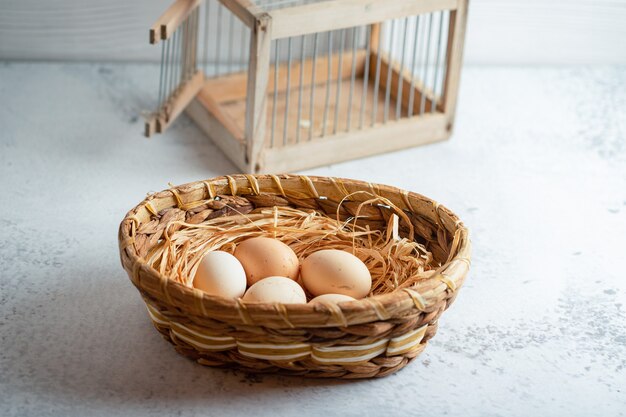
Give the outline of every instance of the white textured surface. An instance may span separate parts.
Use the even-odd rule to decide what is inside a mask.
[[[201,367],[178,355],[152,328],[139,296],[118,262],[116,229],[125,212],[148,192],[167,188],[167,182],[181,183],[236,171],[223,155],[185,118],[166,134],[147,141],[141,137],[142,124],[136,110],[147,105],[158,73],[154,66],[0,64],[0,177],[2,186],[0,219],[0,415],[129,416],[166,415],[265,416],[283,415],[408,416],[556,416],[623,415],[626,411],[626,284],[623,267],[626,239],[626,73],[623,68],[574,69],[467,68],[463,74],[458,123],[453,141],[308,171],[313,174],[351,177],[400,186],[429,195],[457,212],[472,230],[474,253],[472,273],[453,307],[443,316],[437,336],[418,360],[398,373],[382,380],[344,382],[250,375]]]

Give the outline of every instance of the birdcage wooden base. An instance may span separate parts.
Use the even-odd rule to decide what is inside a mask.
[[[406,148],[447,139],[451,133],[451,125],[436,102],[433,93],[412,82],[408,73],[400,70],[400,64],[381,58],[380,71],[386,74],[391,64],[389,93],[387,97],[387,78],[382,77],[377,91],[372,80],[364,83],[365,55],[360,53],[357,59],[356,77],[351,79],[349,61],[343,66],[348,68],[339,81],[332,74],[337,74],[337,56],[331,75],[323,71],[328,61],[317,62],[316,84],[304,83],[302,90],[295,88],[290,93],[290,103],[301,103],[302,112],[288,111],[287,83],[283,80],[274,99],[272,92],[267,95],[266,131],[263,152],[255,167],[251,167],[246,157],[244,134],[246,119],[246,73],[241,73],[207,80],[193,103],[187,107],[187,113],[196,123],[232,161],[242,172],[286,172],[319,166]],[[304,79],[310,79],[312,64],[310,59],[303,64]],[[371,72],[375,71],[377,55],[372,53],[369,60]],[[298,63],[291,69],[297,82],[301,67]],[[398,85],[402,82],[401,97],[398,98]],[[335,113],[336,107],[349,110]],[[340,89],[339,101],[335,100]],[[325,112],[327,99],[330,103]],[[273,91],[273,84],[268,90]]]

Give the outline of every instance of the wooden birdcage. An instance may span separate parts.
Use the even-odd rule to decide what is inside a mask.
[[[150,30],[150,43],[161,43],[161,71],[157,109],[146,122],[146,135],[163,132],[184,110],[243,172],[285,172],[318,166],[447,139],[452,131],[459,84],[468,0],[205,0],[177,0],[158,20]]]

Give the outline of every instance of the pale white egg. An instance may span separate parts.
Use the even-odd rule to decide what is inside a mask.
[[[334,294],[328,293],[330,294],[324,294],[316,297],[309,301],[309,304],[322,303],[330,304],[334,304],[347,301],[355,301],[355,298],[347,295],[339,294]]]
[[[246,287],[246,276],[244,268],[238,260],[232,255],[226,252],[220,251],[213,251],[207,253],[200,262],[193,280],[193,286],[209,294],[219,296],[231,298],[236,298],[240,297],[245,293]]]
[[[251,286],[246,292],[243,297],[243,301],[258,302],[295,304],[306,303],[306,296],[304,291],[300,285],[290,278],[278,276],[273,276],[262,279]]]

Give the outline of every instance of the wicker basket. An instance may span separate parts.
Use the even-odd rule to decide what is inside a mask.
[[[363,378],[384,376],[397,371],[421,353],[427,342],[435,334],[439,317],[454,299],[468,272],[470,263],[470,244],[467,230],[453,213],[426,197],[393,187],[346,179],[284,175],[233,175],[180,186],[151,195],[128,213],[120,225],[119,242],[122,265],[146,302],[149,314],[158,331],[182,354],[204,365],[235,367],[255,372],[273,372],[314,377]],[[212,296],[169,279],[148,265],[143,257],[162,238],[164,229],[174,221],[199,221],[234,214],[232,207],[223,203],[224,199],[254,207],[281,205],[314,209],[333,216],[339,203],[347,195],[352,202],[368,200],[355,191],[365,191],[385,198],[405,212],[417,235],[416,239],[426,246],[440,266],[432,276],[408,288],[333,306],[302,304],[292,305],[252,303]],[[368,210],[368,220],[373,227],[385,227],[389,207],[373,204]],[[400,235],[406,234],[409,225],[400,221]],[[201,204],[205,207],[200,213],[194,209]]]

